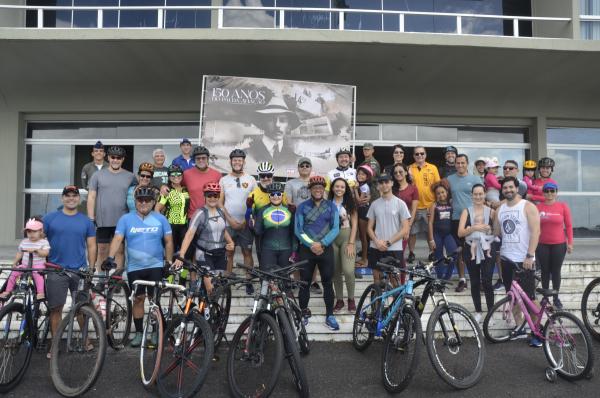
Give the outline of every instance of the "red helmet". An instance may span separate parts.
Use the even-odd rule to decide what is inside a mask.
[[[205,184],[203,189],[204,193],[210,192],[219,193],[221,192],[221,188],[218,182],[210,182]]]
[[[324,188],[326,185],[326,181],[324,177],[317,175],[310,177],[308,187],[310,188],[316,185],[322,185]]]

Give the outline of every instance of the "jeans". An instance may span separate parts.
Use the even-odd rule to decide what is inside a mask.
[[[446,252],[446,255],[450,255],[454,253],[457,248],[457,244],[455,239],[451,233],[445,235],[437,234],[434,230],[434,239],[436,247],[434,254],[437,260],[441,259],[444,254],[444,248]],[[454,268],[454,259],[450,264],[446,265],[440,265],[436,266],[436,274],[439,279],[450,279]]]

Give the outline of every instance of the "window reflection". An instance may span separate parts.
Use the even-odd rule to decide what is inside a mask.
[[[547,138],[549,144],[587,144],[600,145],[600,129],[596,128],[551,128],[547,130]]]
[[[559,193],[558,200],[566,202],[568,204],[572,214],[572,218],[574,233],[575,238],[600,237],[600,196],[576,196],[560,195],[560,184],[559,182]]]
[[[579,179],[578,156],[578,151],[574,150],[567,150],[561,149],[559,150],[549,150],[547,154],[555,160],[556,165],[552,176],[557,182],[561,191],[579,191],[578,183]]]
[[[26,188],[41,189],[59,189],[72,182],[72,173],[71,169],[72,155],[71,157],[72,147],[69,145],[27,145]]]
[[[83,139],[102,140],[136,138],[144,137],[149,139],[162,138],[172,138],[193,137],[198,135],[199,126],[197,122],[174,122],[172,123],[59,123],[30,123],[28,126],[28,138],[41,139]]]

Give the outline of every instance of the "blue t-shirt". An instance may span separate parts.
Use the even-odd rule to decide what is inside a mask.
[[[473,175],[460,176],[457,174],[453,174],[447,177],[451,189],[453,213],[452,214],[452,220],[459,220],[462,212],[466,208],[472,206],[472,187],[476,184],[481,184],[481,178]]]
[[[127,249],[127,271],[130,272],[150,268],[162,267],[164,260],[164,249],[163,238],[172,233],[171,227],[167,220],[162,214],[152,211],[143,219],[135,212],[129,213],[122,216],[118,222],[115,231],[115,235],[120,235],[125,237]]]
[[[51,247],[48,259],[49,262],[56,264],[69,269],[78,269],[87,266],[86,252],[87,244],[87,238],[96,236],[95,228],[91,220],[86,216],[80,213],[73,215],[67,215],[62,211],[55,211],[48,214],[43,218],[44,229]]]
[[[180,155],[173,159],[172,164],[172,165],[176,165],[182,168],[183,172],[184,171],[194,166],[195,164],[194,158],[192,156],[190,159],[186,160],[183,156],[184,155]]]

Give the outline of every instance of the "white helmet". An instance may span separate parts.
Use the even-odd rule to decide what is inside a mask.
[[[258,174],[269,173],[274,173],[275,170],[273,165],[270,162],[266,161],[258,164],[257,168],[257,172]]]

